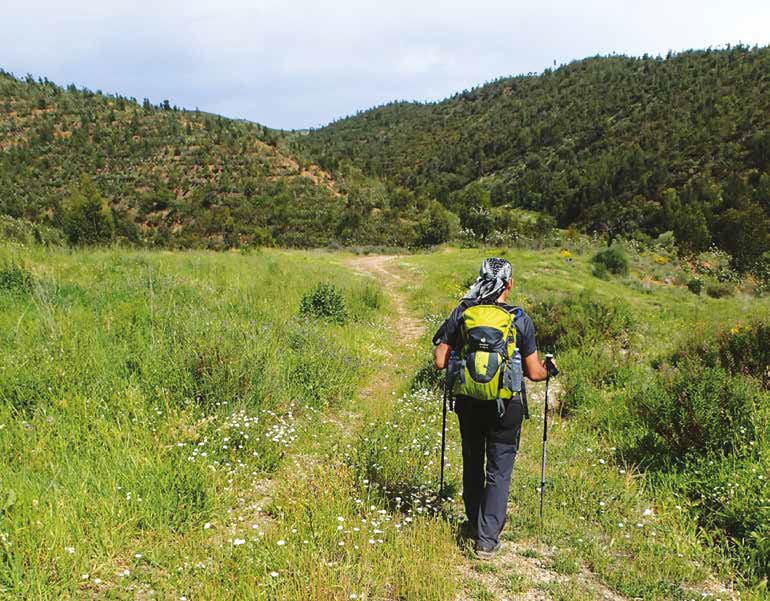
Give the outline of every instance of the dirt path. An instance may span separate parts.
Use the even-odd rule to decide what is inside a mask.
[[[416,343],[423,331],[423,322],[410,313],[407,307],[407,302],[401,287],[406,282],[400,274],[396,262],[398,257],[393,255],[366,255],[357,257],[348,262],[349,267],[360,274],[376,279],[382,286],[389,298],[396,312],[396,319],[387,329],[392,336],[397,336],[403,348]],[[358,397],[363,400],[380,399],[385,399],[394,388],[394,379],[399,369],[396,357],[388,355],[386,362],[387,368],[378,370],[363,388],[359,390]]]
[[[407,282],[399,273],[399,269],[395,263],[398,258],[398,255],[366,255],[352,259],[348,264],[356,271],[374,278],[380,282],[391,299],[396,310],[399,324],[398,330],[401,340],[405,343],[415,342],[422,333],[423,327],[422,321],[415,317],[409,312],[404,294],[399,288]]]

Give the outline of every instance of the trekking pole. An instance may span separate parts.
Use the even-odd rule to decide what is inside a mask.
[[[445,377],[443,391],[443,403],[442,426],[441,453],[440,478],[439,497],[443,499],[444,483],[445,453],[446,441],[446,426],[447,412],[448,390],[448,380],[445,374]]]
[[[539,515],[541,529],[543,525],[544,496],[546,483],[545,476],[547,453],[547,444],[549,400],[549,389],[550,377],[558,375],[558,371],[556,367],[553,363],[553,354],[546,354],[545,359],[545,365],[547,373],[545,391],[543,439],[541,470],[540,497],[540,510]]]

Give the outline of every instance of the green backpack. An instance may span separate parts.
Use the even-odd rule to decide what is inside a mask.
[[[479,304],[468,307],[462,312],[460,330],[460,343],[457,355],[450,366],[451,390],[454,395],[462,395],[480,400],[496,401],[500,415],[504,412],[504,405],[502,401],[520,393],[523,373],[520,353],[516,344],[516,335],[515,320],[521,313],[521,309],[506,307],[495,304]]]

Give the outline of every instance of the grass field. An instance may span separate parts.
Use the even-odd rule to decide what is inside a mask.
[[[587,252],[502,250],[515,266],[515,300],[531,313],[542,335],[558,352],[564,374],[557,386],[563,415],[553,422],[546,523],[541,532],[537,521],[542,385],[532,387],[531,410],[514,476],[504,552],[496,563],[478,564],[456,533],[461,520],[459,437],[451,419],[449,458],[450,502],[436,500],[440,437],[440,398],[429,362],[429,338],[490,251],[452,249],[367,263],[343,253],[264,251],[242,254],[148,252],[120,250],[65,251],[0,245],[0,597],[12,599],[106,598],[237,599],[590,599],[599,598],[688,599],[711,593],[716,598],[764,598],[762,540],[740,550],[709,530],[697,506],[676,484],[682,477],[673,464],[654,468],[640,451],[641,422],[633,416],[634,391],[694,331],[752,323],[751,315],[767,318],[770,302],[741,294],[722,299],[702,298],[675,284],[641,286],[644,257],[637,257],[630,277],[604,280],[592,277]],[[327,319],[300,311],[303,297],[329,283],[342,295],[328,302],[346,310]],[[757,421],[752,455],[730,454],[735,461],[765,469],[767,433]],[[762,484],[739,502],[766,501],[770,493]],[[581,320],[553,316],[557,307],[572,307]],[[567,322],[566,334],[553,325]]]

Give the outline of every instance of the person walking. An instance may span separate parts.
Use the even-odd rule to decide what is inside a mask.
[[[463,497],[469,534],[475,539],[475,551],[480,558],[489,559],[498,551],[500,536],[504,526],[512,471],[518,450],[523,417],[528,417],[526,391],[522,375],[533,381],[544,381],[548,374],[545,363],[538,358],[535,328],[532,320],[522,309],[506,304],[513,285],[511,264],[506,259],[490,258],[483,261],[478,277],[458,306],[454,309],[435,336],[434,365],[436,369],[447,369],[447,383],[458,417],[462,442],[463,472]]]

